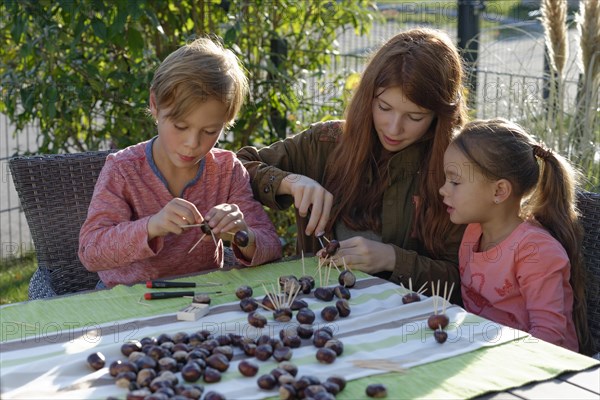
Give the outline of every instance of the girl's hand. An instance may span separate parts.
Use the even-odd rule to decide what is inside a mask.
[[[307,236],[314,234],[319,235],[323,234],[330,216],[334,196],[318,183],[312,179],[302,175],[292,174],[284,178],[282,181],[277,194],[288,194],[294,196],[294,203],[301,217],[306,217],[310,210],[310,217],[305,232]]]
[[[183,199],[179,198],[174,198],[157,213],[150,218],[147,225],[148,235],[148,241],[156,237],[165,236],[170,233],[181,234],[184,230],[181,226],[200,223],[204,220],[202,216],[194,204]]]
[[[366,238],[358,236],[346,240],[340,241],[340,247],[331,259],[339,266],[343,266],[344,262],[349,268],[358,270],[369,274],[373,274],[385,271],[393,271],[395,264],[395,252],[392,245],[366,239]],[[325,259],[325,250],[321,249],[316,253],[320,258]]]

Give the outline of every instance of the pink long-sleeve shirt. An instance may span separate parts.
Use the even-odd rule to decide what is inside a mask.
[[[535,337],[574,351],[578,351],[578,341],[572,315],[573,307],[573,292],[569,282],[570,276],[570,261],[562,245],[543,228],[530,222],[523,222],[505,239],[494,247],[484,252],[479,252],[478,245],[482,232],[480,224],[471,224],[466,228],[459,252],[459,262],[461,277],[461,291],[465,308],[471,312],[504,325],[528,332]]]
[[[148,241],[147,223],[151,216],[157,213],[174,198],[168,189],[164,178],[154,163],[152,156],[152,139],[109,155],[97,181],[86,219],[80,231],[79,256],[83,265],[90,271],[97,271],[104,284],[109,287],[119,284],[131,284],[164,277],[181,275],[221,267],[223,263],[223,251],[221,245],[218,250],[213,241],[202,241],[189,255],[188,252],[203,234],[200,228],[187,229],[180,235],[171,234]],[[254,200],[247,172],[233,152],[213,148],[202,160],[197,176],[183,190],[180,197],[194,204],[203,216],[214,206],[225,203],[238,205],[248,225],[255,233],[256,250],[252,260],[246,262],[237,248],[233,246],[234,252],[243,265],[258,265],[281,257],[281,244],[272,223],[260,203]]]

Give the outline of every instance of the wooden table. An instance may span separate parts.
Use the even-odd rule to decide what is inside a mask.
[[[339,373],[353,378],[337,399],[365,398],[365,387],[371,383],[384,383],[388,388],[388,398],[539,398],[557,397],[598,399],[598,361],[532,338],[519,331],[512,331],[453,306],[446,310],[451,319],[448,342],[440,345],[433,340],[433,332],[424,326],[427,316],[433,312],[431,297],[416,304],[403,306],[401,298],[404,291],[388,282],[357,273],[360,280],[350,300],[352,312],[348,318],[335,320],[339,336],[345,346],[345,352],[331,365],[321,365],[315,361],[311,342],[294,351],[293,361],[299,364],[300,370],[322,376]],[[221,271],[188,277],[182,280],[199,283],[218,282],[225,295],[214,295],[209,319],[192,322],[176,321],[174,314],[191,300],[181,298],[155,301],[143,301],[143,294],[152,290],[138,285],[47,300],[40,300],[1,307],[0,347],[0,380],[1,398],[105,398],[110,395],[125,397],[126,391],[115,386],[106,369],[92,372],[84,360],[91,352],[101,349],[110,360],[119,357],[121,345],[124,341],[162,332],[196,331],[203,321],[226,330],[224,322],[245,322],[246,315],[238,307],[234,292],[241,284],[253,284],[256,298],[262,298],[262,283],[275,283],[279,275],[318,275],[315,262],[307,259],[304,268],[298,260],[248,269]],[[240,376],[237,370],[228,372],[223,385],[204,384],[207,391],[214,387],[234,392],[250,382],[253,393],[246,396],[236,395],[227,398],[261,398],[277,396],[277,391],[256,393],[255,382]],[[351,360],[366,358],[380,359],[388,357],[406,368],[405,372],[376,373],[354,367]],[[327,305],[309,296],[305,299],[316,312]],[[499,328],[502,334],[482,342],[481,336]],[[261,363],[260,374],[268,372],[276,363],[269,361]],[[195,289],[214,291],[215,287]]]

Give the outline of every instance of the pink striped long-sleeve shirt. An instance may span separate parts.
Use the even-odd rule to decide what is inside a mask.
[[[222,246],[217,249],[213,241],[202,241],[189,255],[188,252],[201,236],[203,232],[198,228],[187,229],[180,235],[171,234],[148,241],[147,223],[151,216],[159,212],[173,197],[152,158],[152,139],[109,155],[97,181],[86,219],[80,231],[79,256],[82,263],[89,271],[97,271],[104,284],[109,287],[119,284],[131,284],[164,277],[181,275],[221,267],[223,262]],[[226,150],[212,149],[202,160],[197,176],[183,190],[180,197],[196,205],[203,216],[214,206],[225,203],[238,205],[248,225],[255,233],[256,251],[252,260],[244,261],[237,247],[232,248],[243,265],[258,265],[281,257],[281,245],[273,225],[260,204],[253,197],[247,172],[234,153]]]

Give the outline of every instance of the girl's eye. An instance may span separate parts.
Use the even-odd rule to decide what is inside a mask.
[[[391,109],[392,108],[387,108],[382,105],[382,103],[378,103],[378,108],[383,111],[390,111]]]

